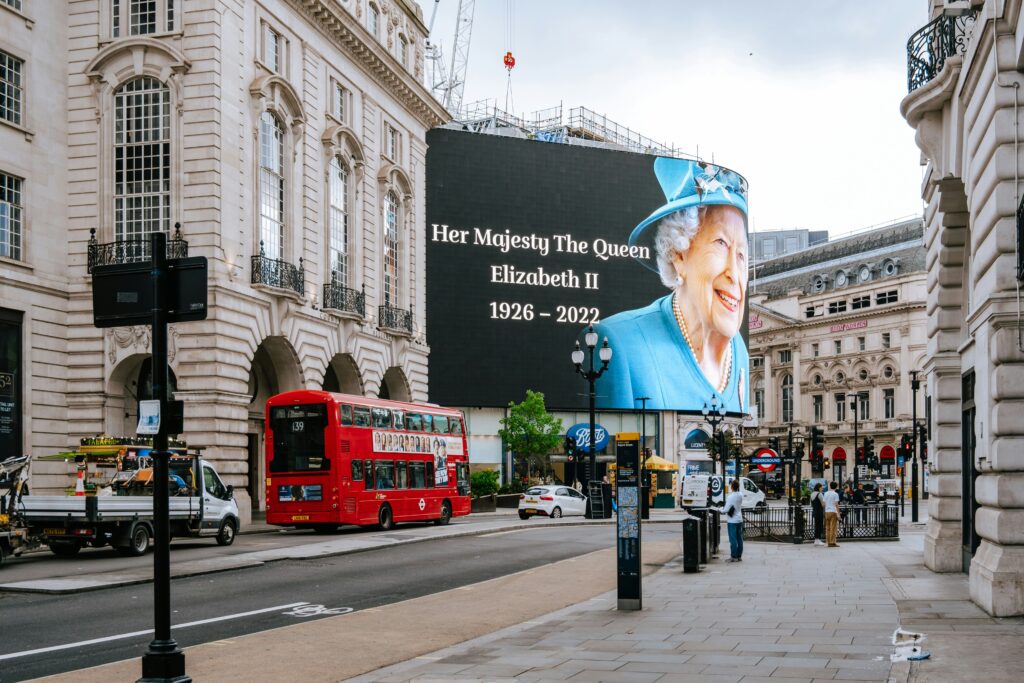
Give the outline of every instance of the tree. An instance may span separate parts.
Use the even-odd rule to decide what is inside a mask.
[[[549,468],[548,454],[562,443],[563,420],[554,417],[547,412],[543,393],[527,390],[525,400],[518,404],[510,401],[508,409],[508,416],[500,420],[502,428],[497,432],[506,445],[526,468],[523,475],[528,477],[531,472],[546,472]]]

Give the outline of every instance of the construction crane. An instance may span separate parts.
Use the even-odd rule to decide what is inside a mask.
[[[434,0],[434,6],[428,28],[428,36],[426,48],[426,57],[430,65],[431,89],[436,99],[453,115],[458,116],[462,101],[469,56],[469,51],[475,5],[475,0],[459,0],[453,43],[451,65],[447,69],[441,47],[434,39],[434,24],[440,0]]]

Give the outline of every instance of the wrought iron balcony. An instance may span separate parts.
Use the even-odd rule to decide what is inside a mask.
[[[323,284],[323,308],[357,314],[361,317],[365,316],[365,289],[362,291],[343,286],[337,282],[337,272],[332,272],[331,282]]]
[[[379,319],[378,326],[382,329],[386,329],[404,332],[411,334],[413,330],[412,319],[412,311],[397,308],[382,304],[379,308]]]
[[[128,263],[143,262],[151,260],[151,245],[149,235],[102,244],[98,243],[96,239],[96,228],[91,228],[88,246],[87,273],[91,273],[96,266]],[[166,240],[166,259],[184,258],[188,256],[188,242],[181,238],[180,223],[176,223],[173,239]]]
[[[263,243],[261,240],[260,247],[260,254],[252,256],[252,266],[251,283],[255,285],[263,285],[296,292],[299,296],[303,296],[305,292],[305,282],[303,260],[300,256],[298,267],[283,260],[270,258],[265,255]]]
[[[925,85],[938,75],[949,58],[962,54],[966,51],[969,30],[974,25],[977,12],[972,12],[959,16],[940,15],[912,35],[907,44],[908,66],[908,93]]]

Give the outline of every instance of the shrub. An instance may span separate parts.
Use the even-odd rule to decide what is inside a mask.
[[[494,470],[482,470],[471,473],[471,495],[474,497],[479,497],[492,495],[498,491],[498,483],[499,473]]]

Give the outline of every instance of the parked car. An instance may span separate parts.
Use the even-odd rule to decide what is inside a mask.
[[[541,485],[531,487],[520,497],[518,509],[519,517],[524,520],[535,515],[542,515],[554,518],[576,515],[580,516],[585,515],[587,497],[572,488],[562,485]]]
[[[743,495],[743,509],[763,510],[767,508],[766,498],[764,492],[760,490],[752,480],[746,477],[740,477],[741,491]],[[722,475],[709,475],[709,498],[714,506],[724,506],[724,497],[722,493]],[[727,481],[731,482],[733,477],[729,476]]]

